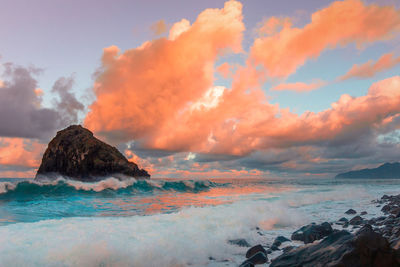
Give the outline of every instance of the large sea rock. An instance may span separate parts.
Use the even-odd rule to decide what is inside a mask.
[[[132,177],[137,178],[151,178],[145,169],[139,169],[138,165],[127,160],[118,150],[118,149],[107,144],[94,137],[92,132],[85,128],[79,125],[72,125],[65,129],[58,132],[48,145],[35,178],[36,180],[55,179],[61,176],[71,179],[87,182],[97,181],[111,176],[119,179],[123,179]]]

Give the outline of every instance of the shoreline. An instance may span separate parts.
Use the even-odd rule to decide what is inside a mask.
[[[367,219],[362,216],[368,215],[366,211],[358,212],[350,208],[343,215],[353,217],[349,220],[345,217],[329,222],[324,222],[320,224],[310,223],[293,232],[291,237],[277,236],[272,245],[267,246],[260,243],[247,249],[246,258],[239,267],[249,267],[261,264],[267,264],[271,267],[298,266],[387,266],[400,266],[400,194],[398,195],[383,195],[380,199],[372,200],[370,205],[380,208],[381,215]],[[236,240],[239,246],[244,244],[245,240]],[[282,252],[281,254],[276,256],[276,252]],[[295,245],[300,242],[299,246]]]

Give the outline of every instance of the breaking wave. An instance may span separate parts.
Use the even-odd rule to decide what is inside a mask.
[[[226,184],[215,183],[207,180],[191,180],[177,181],[155,180],[137,180],[133,178],[122,181],[112,177],[97,182],[89,183],[60,178],[54,181],[42,181],[0,182],[0,199],[15,197],[27,197],[37,195],[62,195],[85,194],[128,194],[144,192],[161,191],[192,192],[197,192],[209,190],[210,188],[220,186],[225,186]]]

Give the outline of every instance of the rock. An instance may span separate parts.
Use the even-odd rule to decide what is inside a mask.
[[[385,213],[385,214],[389,212],[392,207],[392,206],[388,204],[384,206],[383,206],[381,210],[381,211]]]
[[[363,222],[363,218],[359,216],[356,216],[352,218],[349,222],[350,225],[359,225]]]
[[[348,219],[344,217],[340,218],[338,221],[344,222],[348,222]]]
[[[391,248],[387,240],[379,234],[373,231],[371,225],[365,225],[354,235],[346,231],[341,231],[335,232],[318,243],[294,249],[284,253],[272,261],[270,267],[276,267],[291,266],[295,267],[306,266],[363,266],[380,267],[399,266],[397,259],[397,252]]]
[[[284,254],[285,253],[295,248],[294,246],[288,246],[286,248],[285,246],[282,250]]]
[[[236,245],[242,247],[251,247],[251,245],[244,239],[235,239],[233,240],[229,240],[228,242],[234,245]]]
[[[258,245],[251,247],[246,253],[246,258],[250,258],[251,257],[257,253],[259,252],[263,252],[264,254],[268,254],[267,253],[263,246],[259,244]]]
[[[271,248],[275,246],[275,247],[279,247],[282,243],[290,241],[289,239],[283,236],[278,236],[274,241]]]
[[[365,211],[363,211],[359,214],[362,215],[366,215],[369,214]]]
[[[239,267],[254,267],[254,264],[253,264],[249,262],[246,261],[242,263]]]
[[[331,226],[328,222],[325,222],[320,225],[312,224],[305,226],[301,227],[301,228],[293,233],[291,237],[292,240],[298,240],[302,241],[306,244],[308,243],[312,243],[313,241],[321,239],[326,236],[332,233],[333,231],[332,227]]]
[[[346,211],[345,214],[349,214],[350,215],[358,213],[353,209],[350,209]]]
[[[261,252],[258,252],[249,258],[240,265],[242,267],[246,266],[250,266],[259,264],[263,264],[268,262],[268,258],[265,253]],[[249,263],[253,265],[247,265],[245,264],[250,264]]]
[[[41,164],[36,175],[35,180],[55,179],[61,176],[71,179],[87,182],[91,182],[100,180],[106,177],[112,176],[119,179],[123,179],[132,177],[139,178],[149,178],[150,176],[145,170],[141,169],[134,163],[129,161],[115,148],[101,141],[93,136],[93,133],[79,125],[72,125],[65,129],[58,132],[56,136],[50,142],[43,156]]]

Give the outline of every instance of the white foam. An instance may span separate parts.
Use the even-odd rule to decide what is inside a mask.
[[[254,244],[261,242],[263,237],[257,235],[251,230],[269,220],[286,225],[304,223],[296,212],[285,207],[281,207],[279,203],[247,201],[227,205],[199,208],[191,207],[172,214],[160,214],[148,216],[140,216],[116,218],[73,218],[58,220],[51,220],[32,223],[19,223],[0,227],[0,266],[98,266],[188,266],[203,266],[210,263],[208,256],[221,261],[227,259],[233,267],[241,262],[246,249],[226,244],[228,239],[245,238],[250,242]]]

